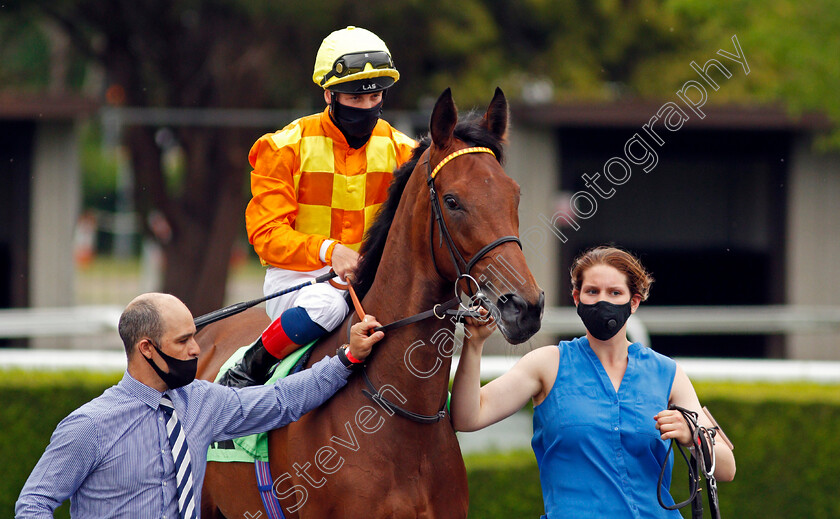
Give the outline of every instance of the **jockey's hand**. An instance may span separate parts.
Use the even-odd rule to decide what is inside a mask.
[[[483,345],[484,341],[495,331],[496,327],[495,321],[493,317],[489,315],[486,308],[475,306],[470,309],[476,311],[482,314],[483,318],[479,319],[468,317],[464,317],[465,337],[465,346],[468,342],[471,345]]]
[[[656,428],[660,431],[662,440],[676,439],[683,447],[691,447],[693,441],[689,427],[682,414],[676,410],[662,410],[654,418],[656,421]]]
[[[346,276],[354,271],[358,263],[360,256],[357,252],[337,242],[332,252],[331,263],[333,269],[342,280],[347,280]]]
[[[351,328],[349,348],[352,356],[359,360],[363,360],[367,358],[371,351],[373,345],[384,337],[384,332],[380,331],[371,333],[374,328],[382,326],[372,315],[365,315],[364,320],[358,323],[354,324]]]

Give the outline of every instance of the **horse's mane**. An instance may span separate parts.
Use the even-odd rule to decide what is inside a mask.
[[[363,298],[372,285],[381,260],[388,234],[406,185],[421,156],[430,146],[432,140],[428,134],[421,138],[410,159],[394,171],[393,179],[389,187],[387,200],[381,207],[374,222],[366,233],[360,252],[362,256],[356,270],[353,286],[359,298]],[[504,163],[502,139],[480,126],[482,117],[470,112],[454,129],[454,137],[464,142],[469,146],[481,146],[490,148],[500,163]]]

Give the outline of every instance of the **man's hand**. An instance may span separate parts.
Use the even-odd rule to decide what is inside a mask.
[[[365,315],[364,320],[355,324],[351,328],[350,341],[349,346],[350,354],[357,360],[362,361],[366,359],[370,353],[373,345],[384,337],[384,332],[380,331],[370,333],[375,328],[382,325],[371,315]]]
[[[357,252],[339,243],[336,243],[333,249],[331,260],[332,268],[341,279],[346,281],[346,276],[354,271],[358,263],[360,257]]]

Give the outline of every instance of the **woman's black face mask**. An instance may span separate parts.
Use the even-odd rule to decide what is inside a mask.
[[[592,304],[586,304],[579,302],[577,308],[577,313],[583,322],[586,328],[593,337],[602,341],[606,341],[614,337],[627,321],[631,313],[631,304],[628,300],[627,304],[618,305],[604,301],[599,301],[598,303]]]
[[[169,389],[176,389],[189,384],[194,380],[197,372],[197,358],[183,360],[172,357],[162,352],[154,342],[150,342],[167,365],[169,372],[165,372],[158,367],[150,358],[143,356],[145,360],[149,363],[157,374],[162,379]]]

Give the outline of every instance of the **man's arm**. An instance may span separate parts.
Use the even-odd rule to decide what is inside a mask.
[[[212,384],[212,391],[221,392],[224,399],[223,410],[216,422],[220,428],[214,430],[213,442],[278,428],[297,420],[309,411],[318,407],[345,385],[351,370],[346,367],[336,355],[321,360],[308,369],[281,379],[271,386],[256,386],[235,390]],[[354,324],[351,329],[351,356],[361,361],[367,358],[373,344],[385,337],[383,332],[370,332],[381,324],[370,316],[366,316],[364,321]]]
[[[15,518],[52,518],[54,510],[75,493],[98,462],[98,438],[96,428],[88,416],[71,414],[58,425],[51,438],[50,443],[25,483],[15,507]]]

